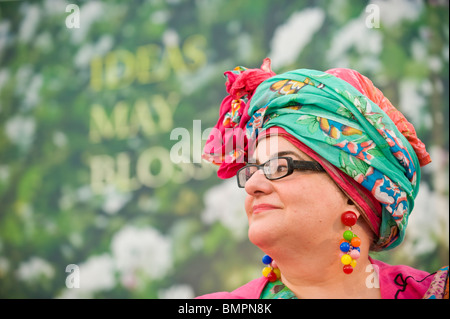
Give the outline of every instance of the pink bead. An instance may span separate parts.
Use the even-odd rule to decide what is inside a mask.
[[[358,250],[354,249],[348,254],[353,258],[351,259],[358,259],[360,256],[360,252]]]
[[[339,259],[341,259],[344,254],[347,254],[341,251],[339,253]]]
[[[278,268],[277,264],[275,260],[273,260],[271,264],[273,268]]]

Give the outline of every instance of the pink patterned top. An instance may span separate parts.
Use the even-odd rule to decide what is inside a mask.
[[[407,266],[401,265],[393,266],[377,260],[370,259],[376,272],[378,272],[380,289],[382,299],[439,299],[448,298],[448,266],[442,268],[435,273],[430,273]],[[259,299],[263,290],[268,282],[267,277],[261,277],[251,281],[231,292],[219,292],[203,295],[195,299]]]

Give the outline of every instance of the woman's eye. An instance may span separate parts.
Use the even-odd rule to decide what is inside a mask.
[[[287,170],[287,166],[281,165],[277,167],[277,172],[283,172]]]

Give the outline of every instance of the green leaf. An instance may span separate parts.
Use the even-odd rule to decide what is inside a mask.
[[[375,148],[369,150],[366,152],[375,157],[383,157],[384,155],[379,149]]]
[[[302,124],[310,124],[314,122],[317,122],[317,120],[315,116],[307,115],[302,115],[297,119],[297,123],[298,122]]]
[[[310,133],[313,134],[317,131],[319,127],[319,123],[318,121],[314,121],[314,122],[310,124],[308,128]]]

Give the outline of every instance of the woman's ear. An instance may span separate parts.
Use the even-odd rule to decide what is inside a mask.
[[[350,198],[347,200],[348,210],[354,212],[357,216],[358,220],[361,214],[357,207],[351,199]]]

